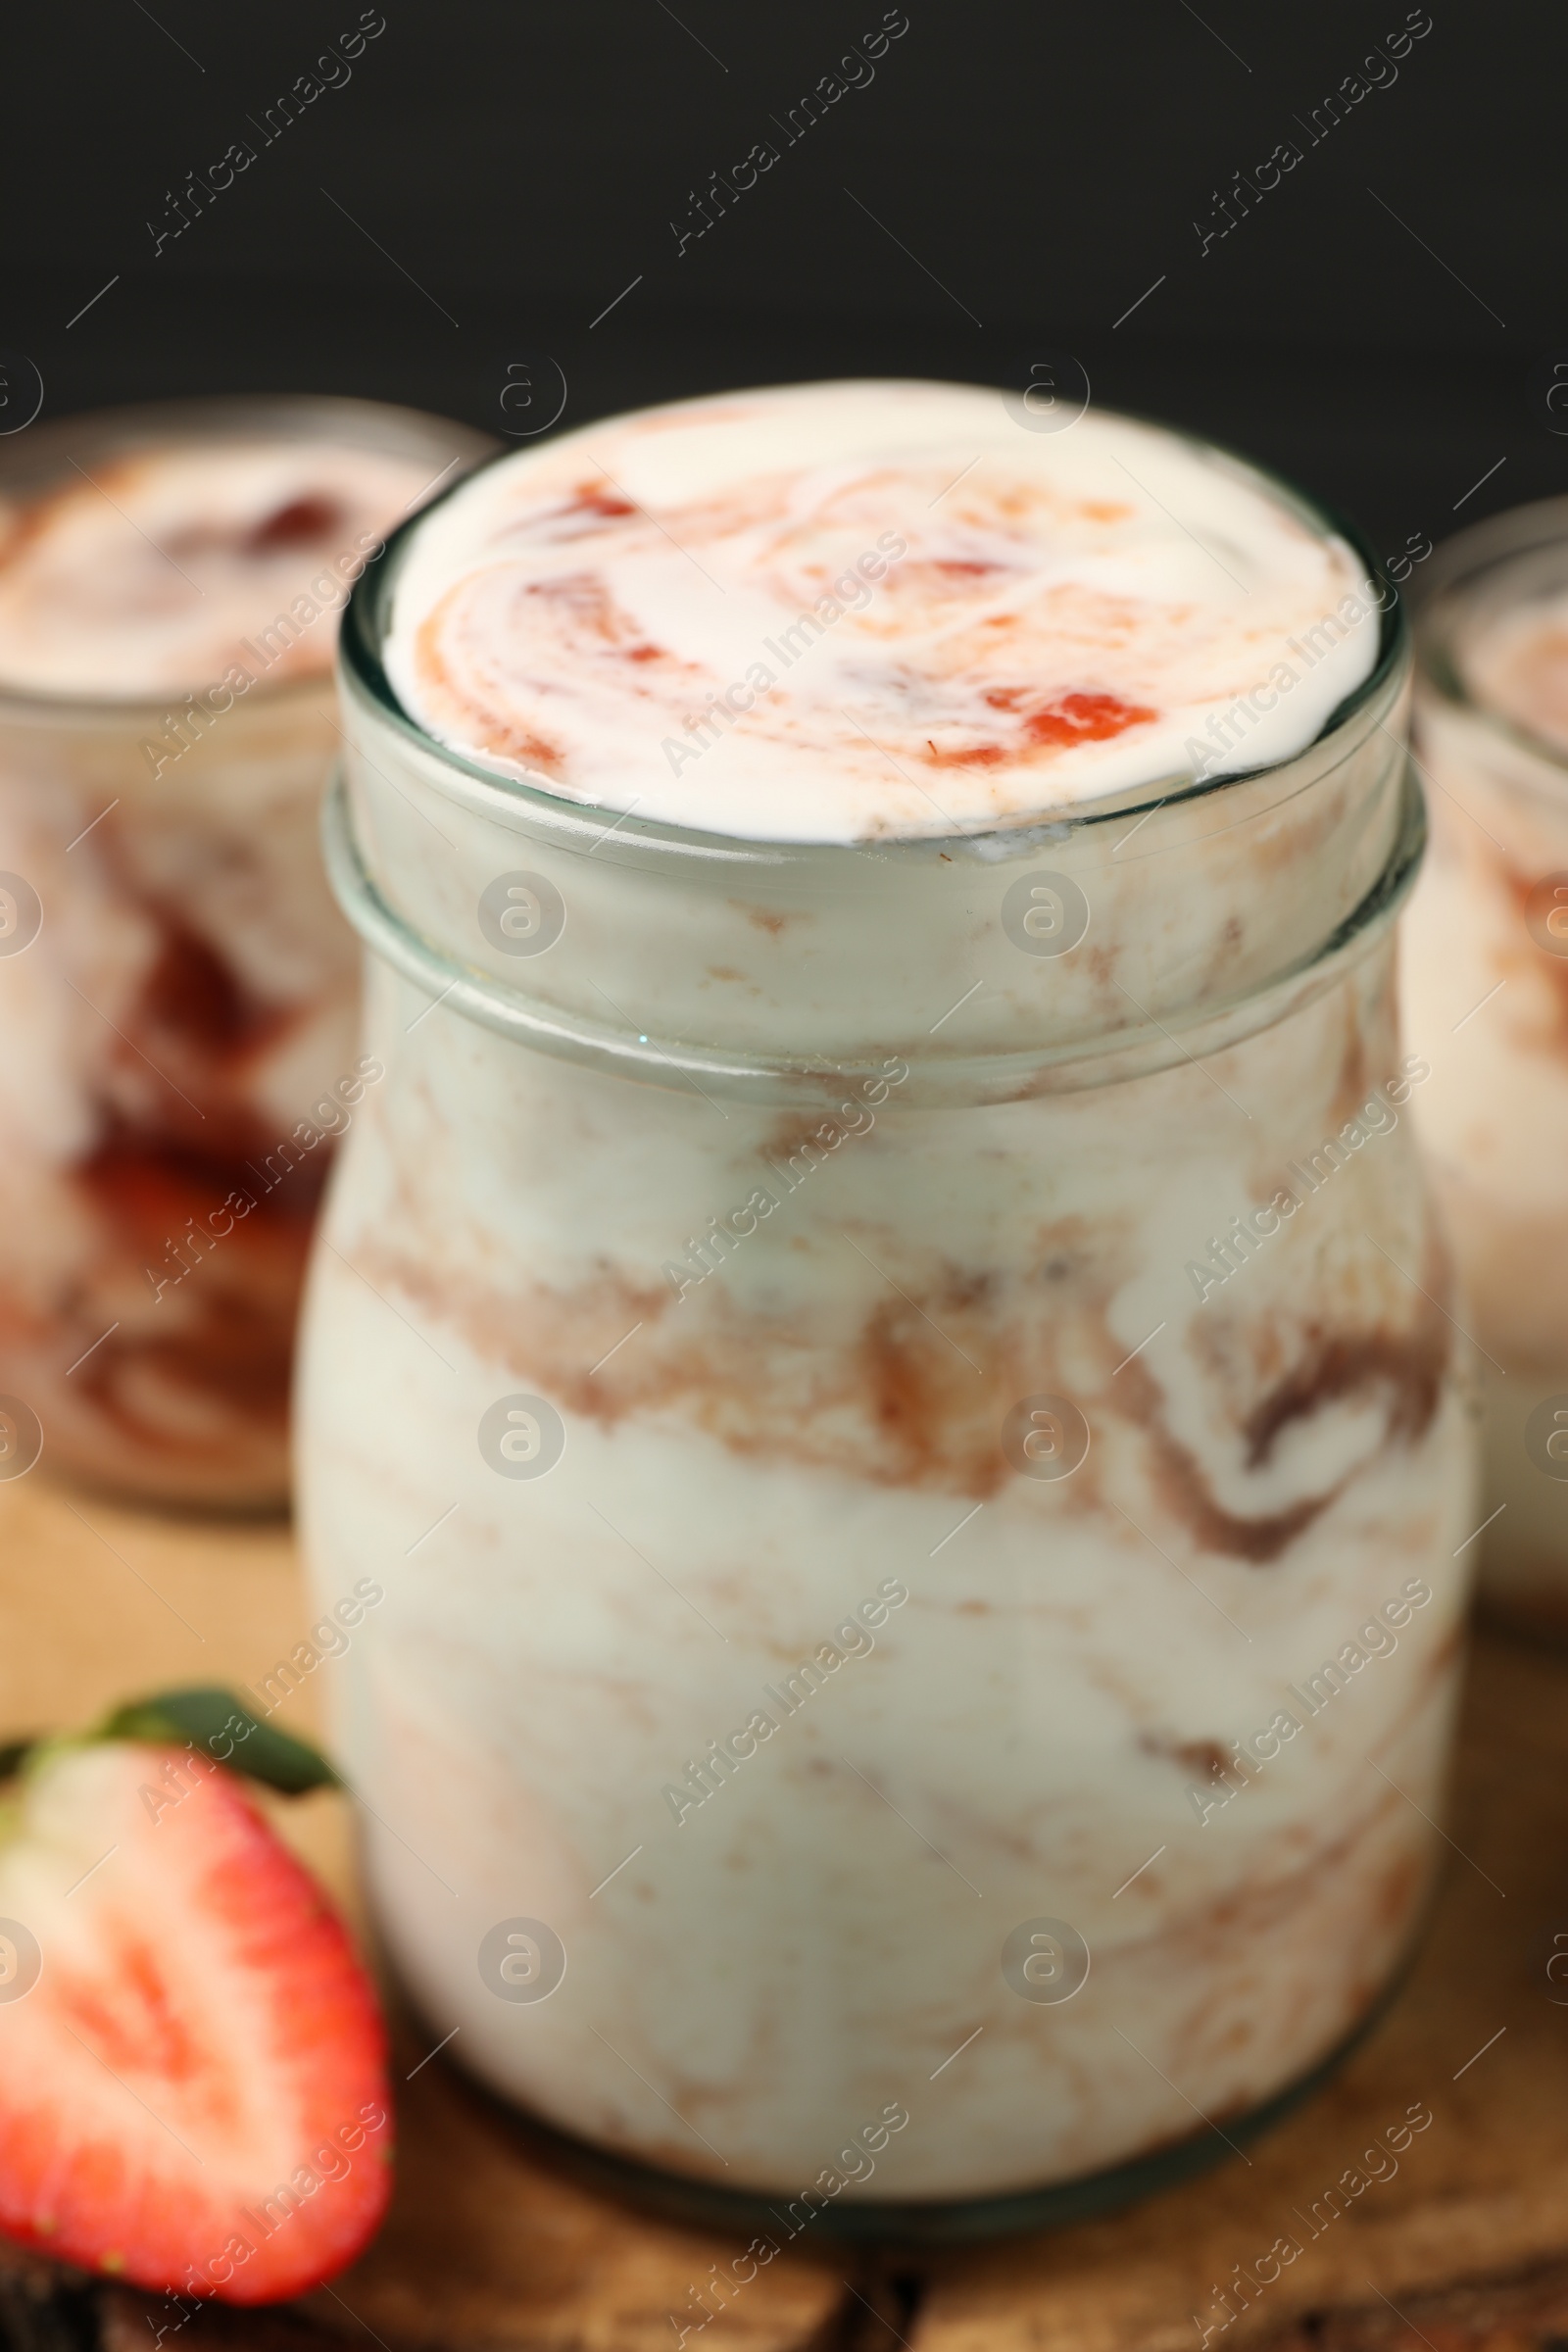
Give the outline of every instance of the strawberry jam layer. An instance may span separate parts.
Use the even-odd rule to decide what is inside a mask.
[[[327,1145],[316,1159],[264,1180],[265,1158],[244,1154],[242,1130],[230,1137],[225,1156],[192,1153],[177,1141],[112,1133],[75,1173],[75,1182],[100,1222],[110,1282],[141,1282],[150,1311],[122,1324],[73,1374],[73,1386],[139,1453],[221,1465],[266,1453],[280,1460],[284,1451],[294,1325],[314,1217],[326,1170]],[[84,1298],[73,1318],[84,1348],[98,1335],[85,1329]]]
[[[81,1156],[57,1171],[81,1240],[43,1300],[0,1296],[0,1366],[42,1418],[51,1458],[99,1483],[154,1487],[194,1499],[262,1500],[284,1490],[292,1341],[309,1242],[341,1109],[280,1127],[262,1107],[263,1076],[271,1057],[286,1050],[306,1013],[259,1003],[230,965],[172,912],[142,907],[157,918],[159,946],[95,1082],[91,1141]]]
[[[39,1106],[0,1166],[0,1390],[23,1397],[41,1422],[46,1465],[104,1487],[200,1504],[273,1505],[287,1494],[287,1426],[293,1336],[312,1226],[336,1138],[352,1121],[354,970],[349,943],[329,932],[316,947],[296,927],[312,916],[314,793],[272,805],[263,853],[236,834],[216,845],[187,890],[170,890],[171,833],[115,809],[64,859],[84,819],[68,795],[48,823],[18,832],[18,859],[36,873],[59,928],[0,967],[8,1014],[3,1053],[14,1100]],[[43,951],[70,956],[62,982]]]

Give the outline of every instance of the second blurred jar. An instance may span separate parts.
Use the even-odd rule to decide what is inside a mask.
[[[1470,1323],[1484,1352],[1488,1488],[1482,1592],[1506,1615],[1568,1635],[1568,499],[1520,508],[1458,535],[1437,555],[1418,623],[1416,744],[1429,783],[1432,855],[1403,924],[1404,1013],[1409,1038],[1431,1063],[1431,1079],[1411,1106],[1429,1151],[1469,1297]]]
[[[164,404],[32,427],[0,455],[0,1092],[7,1133],[0,1167],[0,1475],[15,1475],[40,1456],[74,1476],[126,1493],[212,1507],[266,1507],[285,1495],[288,1376],[300,1271],[327,1157],[373,1075],[357,1064],[355,956],[319,873],[316,811],[337,740],[330,676],[338,607],[384,531],[494,445],[473,430],[408,411],[353,401],[284,398]]]

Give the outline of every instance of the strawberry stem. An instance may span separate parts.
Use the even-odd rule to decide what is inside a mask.
[[[222,1687],[194,1687],[159,1692],[119,1706],[103,1719],[92,1736],[99,1739],[143,1740],[158,1744],[188,1744],[216,1761],[286,1794],[300,1794],[317,1788],[343,1785],[329,1763],[314,1746],[266,1723]]]

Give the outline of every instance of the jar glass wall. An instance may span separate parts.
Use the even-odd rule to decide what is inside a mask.
[[[371,948],[368,1051],[383,1069],[348,1137],[312,1273],[302,1364],[301,1504],[318,1604],[356,1612],[333,1690],[378,1920],[397,1974],[467,2069],[548,2124],[640,2167],[774,2206],[769,2231],[1021,2219],[1214,2152],[1271,2107],[1363,2023],[1408,1947],[1433,1877],[1474,1498],[1467,1383],[1405,1106],[1424,1080],[1396,1030],[1392,919],[1420,855],[1422,816],[1400,739],[1407,664],[1396,617],[1371,680],[1298,759],[1219,784],[1141,791],[1007,833],[853,848],[739,842],[604,814],[500,779],[428,739],[395,706],[378,660],[397,548],[356,591],[344,636],[346,771],[327,823],[336,887]]]
[[[1527,1626],[1568,1635],[1568,1205],[1562,1179],[1568,1160],[1568,738],[1554,742],[1531,726],[1531,704],[1568,674],[1568,500],[1518,509],[1461,534],[1438,552],[1417,619],[1416,751],[1431,787],[1432,854],[1403,927],[1402,975],[1406,1027],[1433,1068],[1418,1100],[1418,1119],[1467,1292],[1466,1320],[1478,1343],[1485,1414],[1486,1515],[1481,1592],[1491,1605]]]

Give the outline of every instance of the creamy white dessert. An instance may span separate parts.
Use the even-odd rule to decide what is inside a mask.
[[[1446,1258],[1420,1185],[1406,1107],[1427,1074],[1396,1037],[1387,907],[1412,856],[1396,663],[1372,676],[1378,626],[1353,552],[1256,475],[1152,428],[1088,418],[1083,459],[1011,423],[998,395],[921,386],[810,387],[652,412],[498,466],[420,523],[345,662],[348,796],[332,834],[339,888],[375,947],[368,1049],[386,1068],[348,1140],[312,1276],[302,1361],[301,1511],[318,1590],[373,1572],[387,1598],[337,1679],[338,1734],[389,1955],[431,2027],[492,2087],[619,2155],[773,2200],[782,2243],[836,2201],[962,2200],[1050,2186],[1227,2132],[1330,2055],[1367,2015],[1409,1941],[1430,1881],[1475,1494]],[[756,516],[800,512],[795,579],[844,565],[825,484],[852,483],[855,533],[916,540],[913,502],[958,477],[984,441],[988,515],[1028,515],[1004,591],[1030,692],[1115,696],[1160,714],[1096,737],[974,742],[940,772],[976,829],[942,832],[814,685],[658,783],[671,706],[590,701],[590,656],[533,589],[552,561],[707,680],[722,667],[623,513],[541,522],[601,456],[618,496],[679,536],[708,498],[712,598],[753,595]],[[1250,573],[1250,593],[1202,587],[1141,500],[1095,523],[1102,577],[1122,564],[1123,621],[1088,655],[1053,587],[1084,555],[1076,495],[1117,452]],[[962,665],[925,587],[855,654],[809,643],[860,676],[857,718],[880,743],[924,684],[972,710],[1004,674]],[[1265,713],[1282,765],[1201,792],[1210,703],[1296,660],[1318,592],[1342,625]],[[558,774],[498,748],[549,710]],[[700,837],[614,819],[643,785]],[[375,653],[431,738],[411,729],[375,675]],[[454,629],[469,685],[445,701]]]
[[[1215,776],[1279,760],[1298,751],[1374,666],[1379,631],[1352,550],[1220,453],[1156,428],[1092,412],[1061,435],[1022,431],[997,396],[968,386],[839,382],[693,402],[591,427],[515,456],[443,503],[403,565],[384,658],[395,691],[436,738],[496,770],[606,808],[747,838],[839,841],[984,829],[1193,767],[1196,736]],[[1244,697],[1254,702],[1228,741],[1206,730]]]
[[[1443,614],[1444,653],[1456,692],[1430,680],[1417,697],[1418,753],[1431,783],[1432,853],[1403,930],[1402,975],[1408,1032],[1432,1063],[1433,1080],[1420,1097],[1420,1122],[1467,1291],[1466,1321],[1482,1348],[1488,1494],[1483,1591],[1494,1603],[1534,1624],[1568,1633],[1568,1215],[1561,1174],[1568,1161],[1568,599],[1523,577],[1512,601],[1493,587],[1480,610]]]
[[[243,428],[158,425],[156,412],[52,428],[58,448],[39,481],[32,435],[0,484],[0,1086],[10,1109],[0,1171],[0,1385],[38,1416],[47,1462],[98,1483],[191,1502],[273,1504],[287,1493],[286,1415],[295,1312],[309,1233],[333,1139],[355,1115],[357,985],[353,944],[321,882],[317,835],[318,794],[337,745],[329,679],[339,611],[368,557],[434,480],[483,445],[460,428],[369,412],[374,448],[294,430],[290,403],[251,410]]]
[[[323,439],[235,440],[213,445],[139,446],[64,470],[64,478],[43,496],[0,498],[0,685],[35,694],[138,700],[204,687],[237,665],[259,666],[253,637],[300,602],[296,630],[265,665],[270,682],[322,675],[331,669],[335,632],[313,625],[321,612],[338,609],[369,551],[451,468]]]

